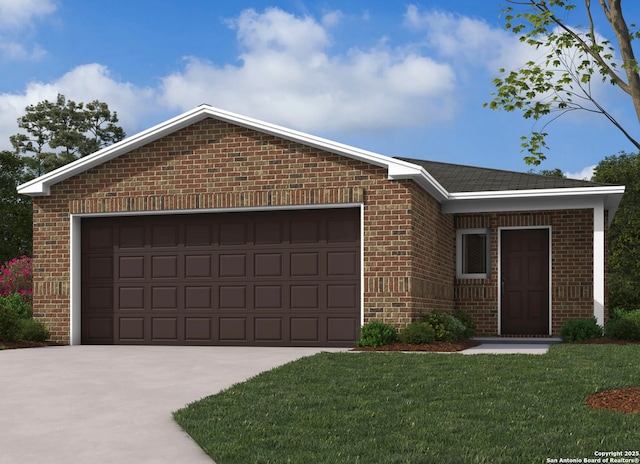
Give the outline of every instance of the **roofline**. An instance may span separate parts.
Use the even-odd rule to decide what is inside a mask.
[[[624,192],[624,186],[598,186],[590,187],[470,192],[448,192],[423,166],[354,147],[217,108],[204,104],[127,138],[30,181],[18,186],[18,193],[30,196],[50,196],[51,186],[163,137],[208,118],[212,118],[291,141],[299,143],[387,169],[388,179],[393,180],[411,179],[435,198],[439,203],[452,205],[461,202],[477,200],[515,199],[546,197],[562,197],[599,195],[604,197],[606,206],[615,211]]]
[[[538,189],[518,190],[492,191],[464,192],[457,192],[449,193],[449,200],[495,199],[533,197],[591,195],[623,194],[626,186],[612,185],[607,186],[582,187],[566,188]]]
[[[378,166],[387,168],[390,179],[402,179],[407,178],[416,179],[425,188],[441,200],[446,199],[446,190],[421,167],[411,163],[301,132],[216,108],[209,105],[201,105],[193,109],[91,154],[18,186],[18,193],[31,196],[49,196],[51,186],[103,163],[209,117],[236,125],[310,146]]]

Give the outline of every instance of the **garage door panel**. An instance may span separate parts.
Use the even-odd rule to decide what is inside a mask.
[[[185,277],[190,279],[197,278],[211,278],[213,274],[211,254],[200,254],[196,255],[185,255]]]
[[[290,290],[290,306],[292,310],[299,309],[319,309],[319,290],[318,285],[291,285]]]
[[[254,225],[253,232],[254,230],[254,243],[257,245],[271,245],[282,244],[284,239],[282,223],[281,221],[257,221]]]
[[[282,285],[256,285],[254,288],[254,308],[257,310],[266,309],[273,310],[275,309],[284,310],[283,303],[283,290]]]
[[[247,309],[247,291],[246,286],[242,285],[220,285],[218,292],[219,296],[218,305],[219,310],[225,310],[229,309],[233,310],[242,309]]]
[[[155,279],[168,278],[172,278],[174,279],[178,277],[178,255],[171,255],[169,256],[151,256],[151,278]]]
[[[111,315],[101,316],[96,316],[88,315],[83,318],[82,325],[83,334],[89,339],[100,341],[100,343],[104,343],[108,344],[113,343],[114,336],[113,325],[113,318]]]
[[[135,287],[119,287],[118,292],[119,298],[116,310],[144,310],[145,306],[145,292],[146,288],[143,286],[139,286]]]
[[[92,256],[92,257],[85,259],[83,264],[88,270],[88,277],[91,281],[104,280],[112,281],[113,277],[113,258],[110,256]]]
[[[151,320],[151,335],[152,341],[178,341],[178,317],[153,317]]]
[[[357,284],[346,284],[344,285],[327,285],[327,309],[355,309],[357,306]]]
[[[111,310],[113,307],[113,287],[109,286],[85,286],[83,289],[83,304],[88,312]]]
[[[199,224],[185,223],[185,247],[209,247],[213,243],[212,228],[210,224]]]
[[[252,319],[254,323],[253,325],[254,329],[253,340],[257,342],[283,342],[283,317],[256,317]]]
[[[290,240],[291,244],[314,244],[319,242],[320,234],[320,222],[317,220],[292,220],[290,224]]]
[[[247,260],[245,254],[220,254],[218,259],[219,265],[219,269],[218,273],[220,278],[230,277],[233,278],[247,278]]]
[[[178,286],[160,286],[151,288],[151,310],[157,310],[178,309]]]
[[[360,320],[360,271],[359,210],[353,209],[243,213],[231,213],[82,219],[82,343],[229,345],[253,345],[352,346],[356,339]],[[101,240],[111,241],[107,247]]]
[[[327,320],[327,341],[332,342],[343,342],[355,340],[357,337],[357,332],[359,325],[359,321],[355,318],[329,317]]]
[[[318,252],[292,252],[290,255],[290,277],[318,277],[320,274],[320,261]]]
[[[247,228],[245,222],[232,223],[222,223],[219,227],[219,246],[230,246],[247,245]]]
[[[267,277],[272,278],[276,277],[281,278],[283,277],[283,253],[256,253],[254,256],[254,277]]]
[[[290,321],[290,340],[293,342],[320,342],[320,319],[317,317],[292,317]]]
[[[120,279],[143,279],[145,276],[145,256],[120,256],[118,263],[118,272],[117,274]]]
[[[211,310],[212,296],[212,286],[185,286],[185,303],[184,308],[187,310]]]
[[[119,341],[132,341],[145,342],[145,318],[141,316],[139,317],[118,317],[118,325]]]
[[[171,247],[169,248],[177,247],[179,243],[179,234],[178,225],[156,225],[151,227],[151,246],[154,248],[164,248]]]
[[[135,248],[144,248],[147,241],[146,236],[146,230],[144,225],[137,225],[135,226],[122,226],[119,230],[118,238],[119,237],[118,247],[122,249]]]
[[[358,270],[357,253],[354,251],[332,251],[327,253],[327,277],[338,276],[343,276],[356,277]]]
[[[220,341],[239,342],[247,342],[247,317],[220,317],[218,325],[218,338]]]

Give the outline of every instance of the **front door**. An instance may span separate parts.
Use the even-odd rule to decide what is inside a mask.
[[[544,229],[501,230],[501,335],[549,335],[549,229]]]

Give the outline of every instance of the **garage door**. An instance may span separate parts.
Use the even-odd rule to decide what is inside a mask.
[[[358,335],[360,320],[360,239],[359,210],[355,209],[319,210],[126,217],[82,218],[82,305],[81,318],[82,344],[258,345],[273,346],[352,346]]]

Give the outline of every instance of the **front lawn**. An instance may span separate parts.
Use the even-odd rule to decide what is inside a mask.
[[[640,385],[640,345],[568,345],[554,345],[546,356],[373,353],[324,353],[297,361],[265,373],[216,395],[194,403],[175,413],[176,420],[218,464],[249,463],[546,463],[548,458],[593,458],[596,451],[639,450],[640,414],[630,415],[588,408],[585,403],[587,396],[598,391]]]

